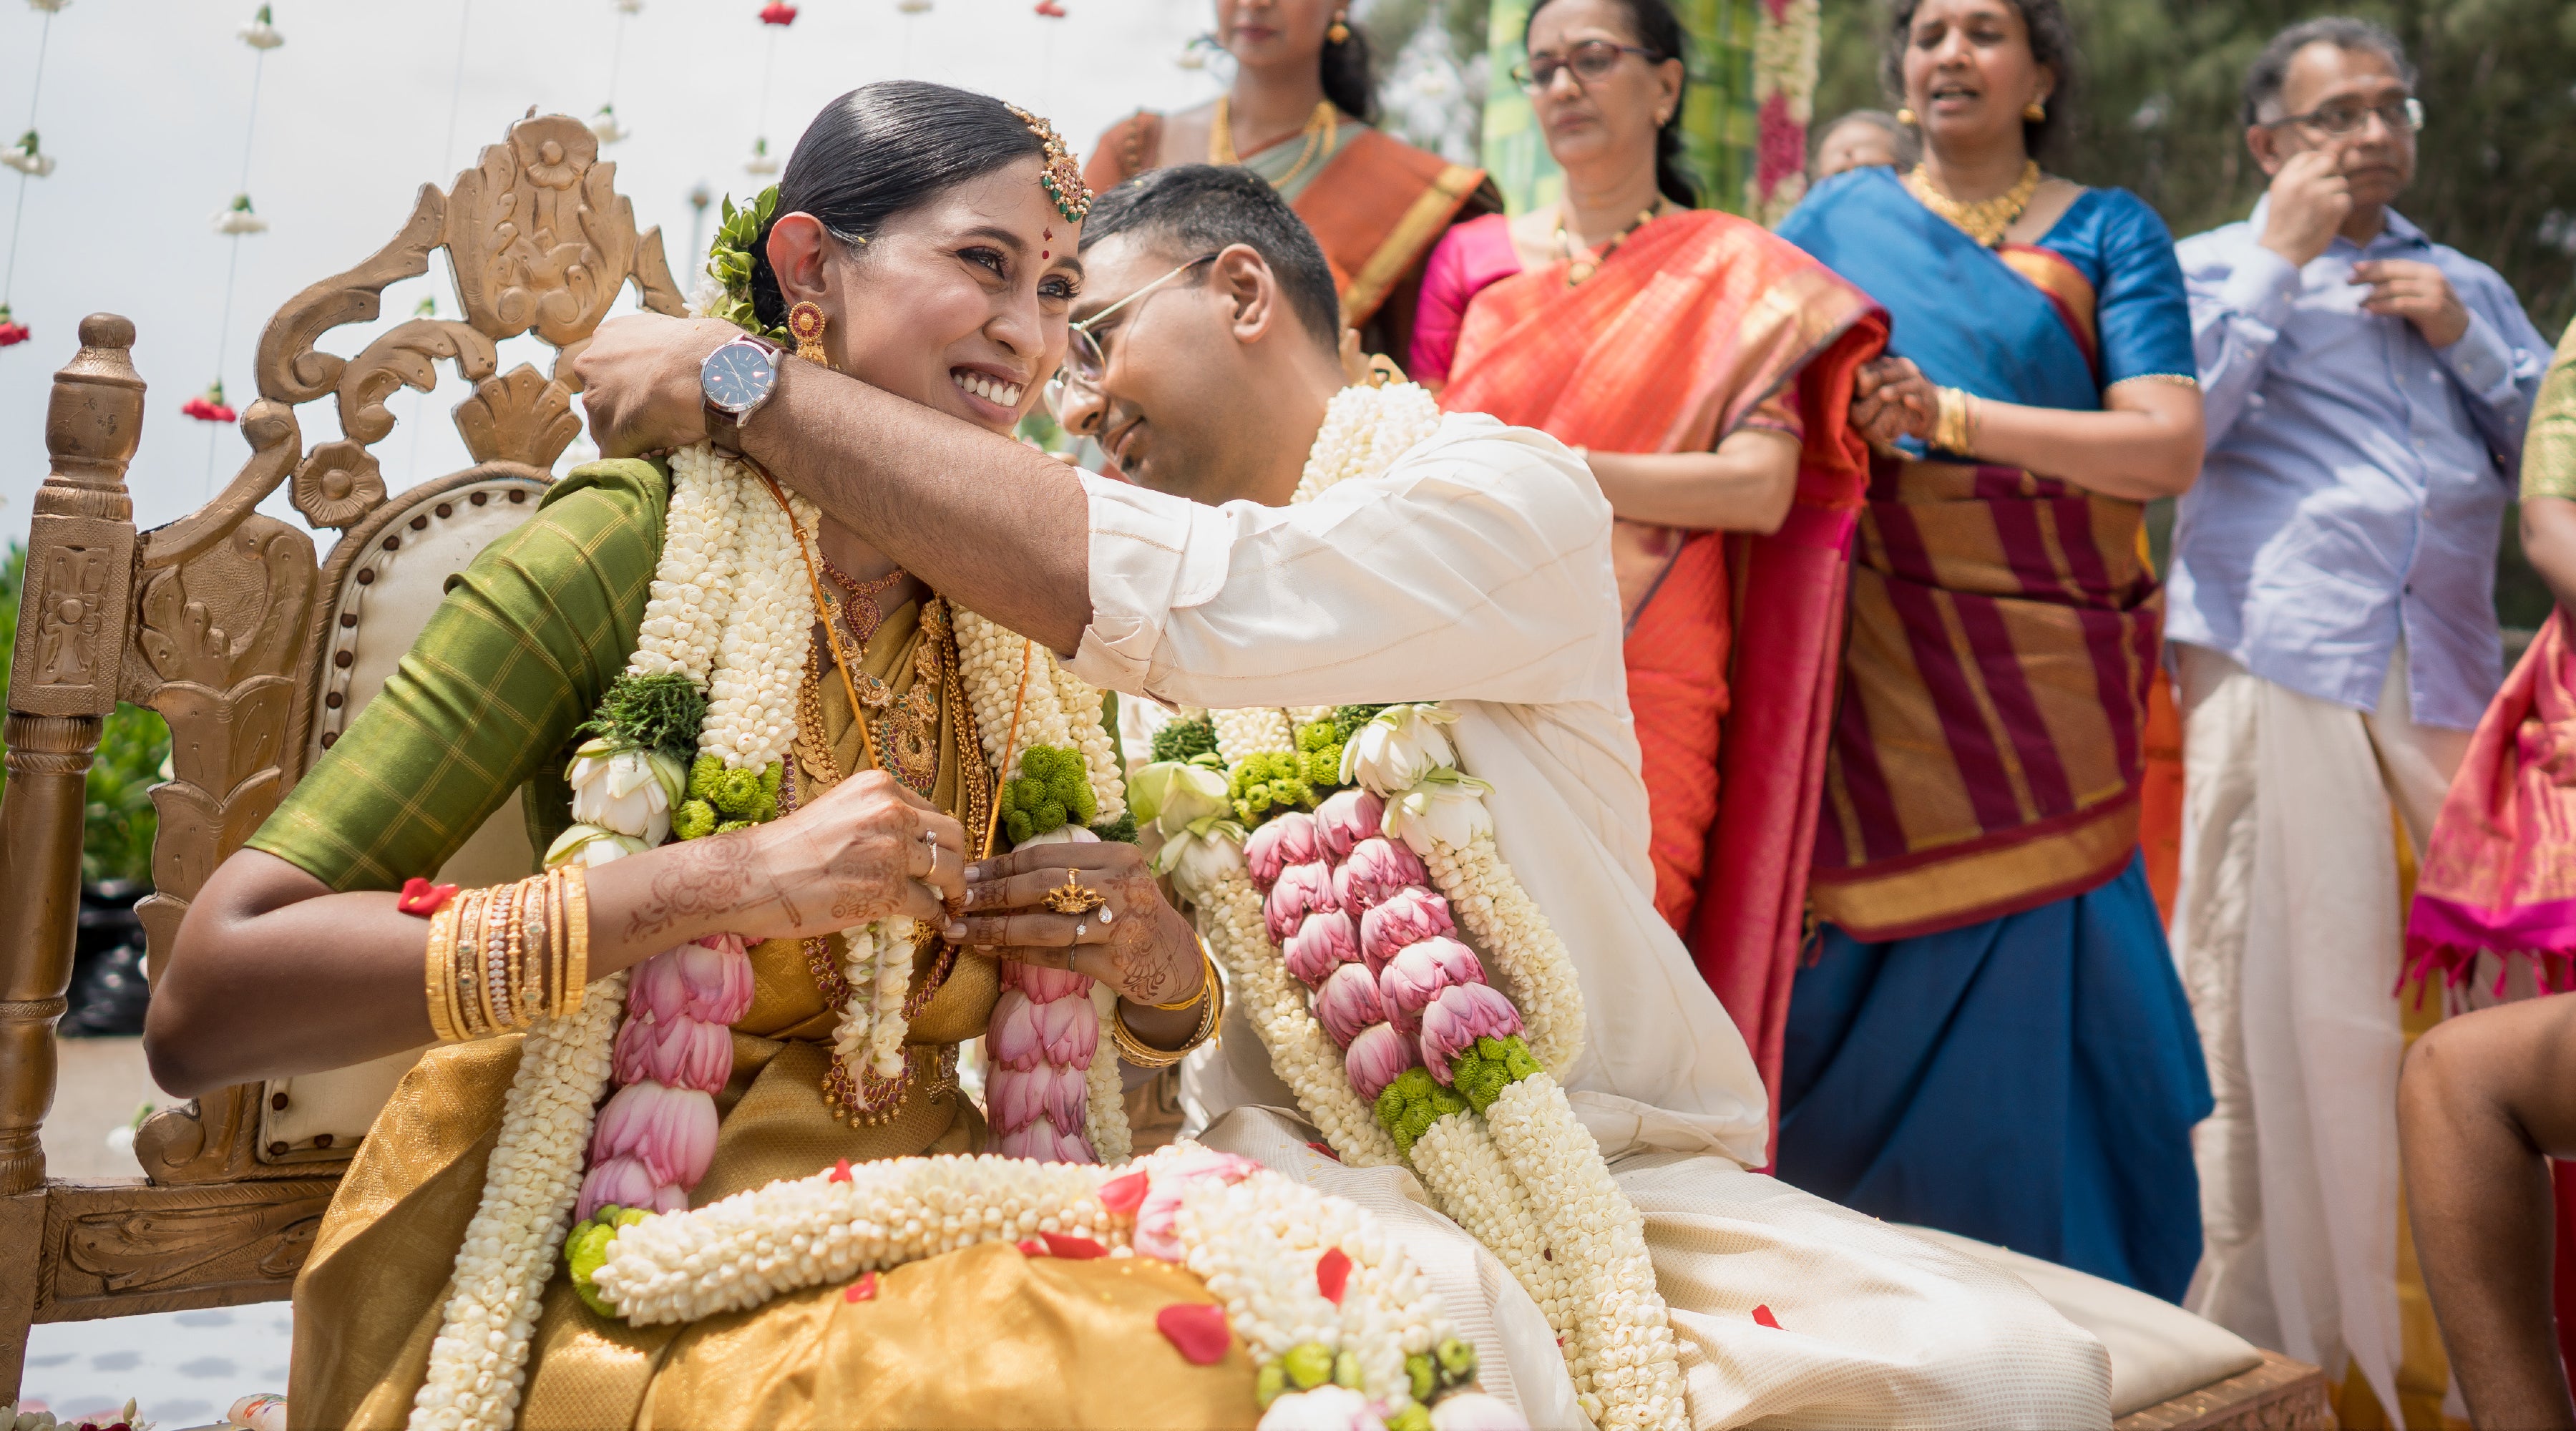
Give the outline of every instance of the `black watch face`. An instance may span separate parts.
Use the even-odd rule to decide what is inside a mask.
[[[769,393],[777,374],[767,354],[749,343],[730,343],[712,352],[702,365],[702,390],[707,401],[735,415],[747,412]]]

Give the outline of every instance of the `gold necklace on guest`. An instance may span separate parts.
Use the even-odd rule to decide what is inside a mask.
[[[1570,289],[1591,279],[1627,239],[1657,216],[1663,202],[1660,197],[1656,202],[1641,210],[1627,226],[1595,249],[1585,250],[1576,245],[1565,224],[1565,211],[1560,204],[1554,235],[1560,250],[1568,264],[1566,283]]]
[[[1329,99],[1319,102],[1301,130],[1304,142],[1296,161],[1284,175],[1271,182],[1274,189],[1282,188],[1296,180],[1321,155],[1329,155],[1336,145],[1339,112]],[[1229,96],[1217,97],[1212,115],[1208,163],[1233,167],[1241,163],[1232,138]]]
[[[2026,211],[2042,178],[2041,169],[2035,160],[2026,160],[2021,176],[2011,188],[2001,195],[1974,202],[1960,202],[1942,190],[1923,165],[1918,164],[1904,179],[1906,187],[1925,206],[1988,248],[1996,246],[2010,226]]]

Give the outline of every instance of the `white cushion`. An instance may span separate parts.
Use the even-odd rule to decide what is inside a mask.
[[[2142,1292],[2021,1253],[1932,1228],[1908,1225],[1906,1230],[1946,1246],[2027,1283],[2063,1316],[2094,1335],[2109,1350],[2112,1366],[2111,1410],[2115,1419],[2261,1366],[2261,1352],[2246,1340],[2178,1306]]]

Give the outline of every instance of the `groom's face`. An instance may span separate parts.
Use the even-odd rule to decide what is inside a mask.
[[[1243,494],[1256,477],[1240,442],[1228,441],[1228,414],[1247,398],[1250,357],[1241,326],[1234,257],[1250,253],[1240,247],[1147,289],[1201,255],[1175,251],[1145,234],[1127,233],[1101,240],[1081,255],[1087,276],[1073,315],[1078,323],[1105,313],[1089,330],[1106,362],[1096,383],[1071,386],[1058,416],[1068,431],[1095,438],[1119,474],[1141,485],[1215,505]]]

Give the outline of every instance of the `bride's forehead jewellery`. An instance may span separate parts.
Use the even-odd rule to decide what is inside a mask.
[[[1069,223],[1080,223],[1090,210],[1093,196],[1068,148],[1049,122],[1016,106],[1005,106],[1041,141],[1044,163],[1040,181],[1060,215]]]

